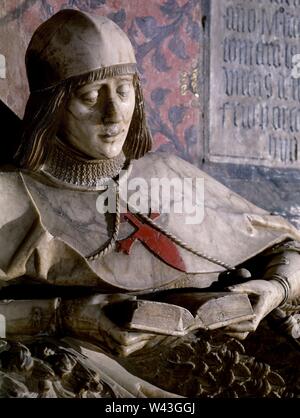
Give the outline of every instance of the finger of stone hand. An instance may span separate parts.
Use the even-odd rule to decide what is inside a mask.
[[[232,325],[225,328],[225,332],[227,333],[227,329],[230,332],[251,332],[255,331],[257,327],[257,324],[256,320],[253,320],[249,321],[245,321],[235,324]]]
[[[256,330],[258,325],[263,318],[264,317],[265,299],[264,297],[260,297],[257,301],[253,308],[253,309],[255,316],[255,318],[251,319],[253,320],[240,322],[231,326],[226,328],[230,330],[230,331],[241,332],[252,332]]]
[[[117,328],[115,328],[110,330],[110,334],[111,338],[115,340],[117,342],[123,345],[128,346],[139,343],[139,342],[143,341],[147,341],[155,336],[153,335],[155,334],[137,332],[133,331],[128,331]]]
[[[110,338],[120,344],[127,346],[151,339],[154,335],[150,333],[146,333],[131,331],[126,330],[119,327],[115,324],[103,313],[99,318],[99,333],[104,332],[108,334]]]
[[[262,297],[259,297],[253,307],[253,309],[255,316],[255,322],[258,324],[265,315],[264,314],[265,310],[266,300],[264,296],[260,296]]]
[[[154,337],[154,334],[147,333],[133,332],[135,331],[130,332],[122,330],[115,330],[112,334],[111,332],[111,337],[114,339],[119,343],[126,346],[130,346],[144,341],[146,342]]]
[[[242,293],[255,294],[256,296],[257,292],[257,289],[253,288],[252,289],[251,283],[253,282],[246,282],[248,283],[237,284],[239,285],[229,286],[228,289],[232,292]]]
[[[249,334],[249,332],[226,332],[226,335],[240,340],[244,340]]]
[[[117,350],[119,354],[125,357],[143,348],[147,344],[147,340],[143,341],[140,341],[130,345],[131,346],[120,345],[116,347]]]
[[[164,336],[155,336],[153,334],[151,340],[147,340],[139,341],[129,345],[119,345],[114,348],[117,348],[118,353],[125,357],[145,347],[150,348],[156,345],[161,342],[161,340],[166,337]]]

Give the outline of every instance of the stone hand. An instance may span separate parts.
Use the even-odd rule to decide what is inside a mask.
[[[249,280],[251,281],[229,287],[229,291],[244,293],[248,294],[250,300],[253,306],[255,317],[251,320],[241,322],[224,328],[225,332],[229,335],[239,339],[245,339],[249,333],[255,331],[263,318],[267,316],[269,313],[280,305],[284,297],[284,291],[281,285],[277,282],[272,280],[268,281],[264,280]]]
[[[98,318],[98,329],[99,333],[97,339],[108,348],[109,348],[111,352],[124,356],[128,356],[134,352],[146,347],[149,348],[160,342],[167,337],[150,333],[131,330],[127,330],[117,325],[106,316],[103,310],[100,310]]]
[[[62,309],[61,313],[63,330],[75,336],[87,338],[97,343],[102,347],[114,354],[123,356],[127,356],[136,351],[146,346],[151,347],[162,341],[167,336],[161,336],[151,333],[127,330],[119,326],[110,319],[105,313],[104,307],[108,304],[121,301],[130,298],[130,296],[121,294],[111,295],[101,295],[103,294],[81,299],[65,301],[62,304]]]

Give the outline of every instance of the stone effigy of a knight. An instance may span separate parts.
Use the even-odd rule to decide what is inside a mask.
[[[173,155],[151,152],[151,135],[147,126],[142,90],[133,48],[125,33],[109,19],[73,10],[63,10],[42,24],[33,35],[26,54],[26,66],[30,90],[14,165],[2,168],[0,175],[0,265],[2,338],[0,342],[0,396],[76,397],[81,396],[184,396],[223,397],[265,396],[286,397],[296,389],[296,383],[280,364],[263,352],[259,363],[255,359],[255,343],[246,343],[262,329],[266,338],[287,338],[286,347],[295,361],[298,341],[297,300],[300,296],[300,233],[285,220],[253,205],[190,164]],[[183,327],[183,308],[190,309],[191,301],[203,306],[203,300],[209,301],[205,319],[215,316],[210,325],[196,315],[191,330]],[[138,307],[149,307],[133,318],[141,324],[139,329],[121,324],[125,306],[133,311]],[[230,306],[222,296],[233,302],[235,295],[243,295],[247,313],[240,312],[239,305]],[[173,185],[172,196],[158,192],[163,184]]]

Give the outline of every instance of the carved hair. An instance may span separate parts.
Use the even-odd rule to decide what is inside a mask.
[[[147,125],[144,104],[144,100],[140,80],[138,74],[134,71],[132,64],[126,65],[117,65],[100,69],[86,74],[70,78],[57,85],[47,89],[36,91],[31,93],[26,106],[23,123],[21,142],[15,156],[15,160],[20,167],[35,171],[39,169],[45,160],[49,147],[59,128],[63,112],[72,92],[81,85],[101,79],[118,75],[133,74],[133,79],[135,91],[135,106],[131,122],[123,150],[127,159],[137,159],[141,157],[151,149],[152,143],[151,134]]]

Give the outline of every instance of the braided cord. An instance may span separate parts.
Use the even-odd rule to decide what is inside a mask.
[[[120,205],[119,184],[119,180],[115,180],[116,186],[116,210],[115,214],[114,231],[108,243],[91,255],[85,257],[89,261],[94,261],[100,259],[98,258],[102,258],[110,252],[115,248],[116,240],[117,242],[120,226]]]
[[[135,208],[127,203],[129,210],[131,209],[132,212],[137,215],[148,224],[166,236],[177,245],[191,253],[199,257],[207,260],[215,264],[223,267],[230,271],[234,270],[236,268],[222,261],[203,252],[198,251],[164,228],[158,225],[149,217],[135,210]],[[116,183],[116,213],[115,218],[114,231],[112,236],[109,241],[105,246],[98,250],[93,254],[85,258],[89,261],[94,261],[98,259],[103,257],[113,250],[117,241],[119,232],[120,224],[120,205],[119,184],[119,180]]]
[[[129,209],[131,209],[140,217],[147,223],[149,224],[173,241],[176,244],[182,248],[201,258],[205,259],[213,263],[221,266],[227,269],[228,270],[235,270],[235,267],[232,266],[218,259],[208,255],[206,253],[195,250],[195,249],[183,241],[173,234],[168,231],[164,228],[158,225],[149,217],[148,216],[136,211],[133,206],[132,206],[128,204]]]
[[[295,303],[290,303],[286,302],[285,304],[281,306],[282,307],[280,308],[289,313],[295,313],[300,311],[300,304]]]

